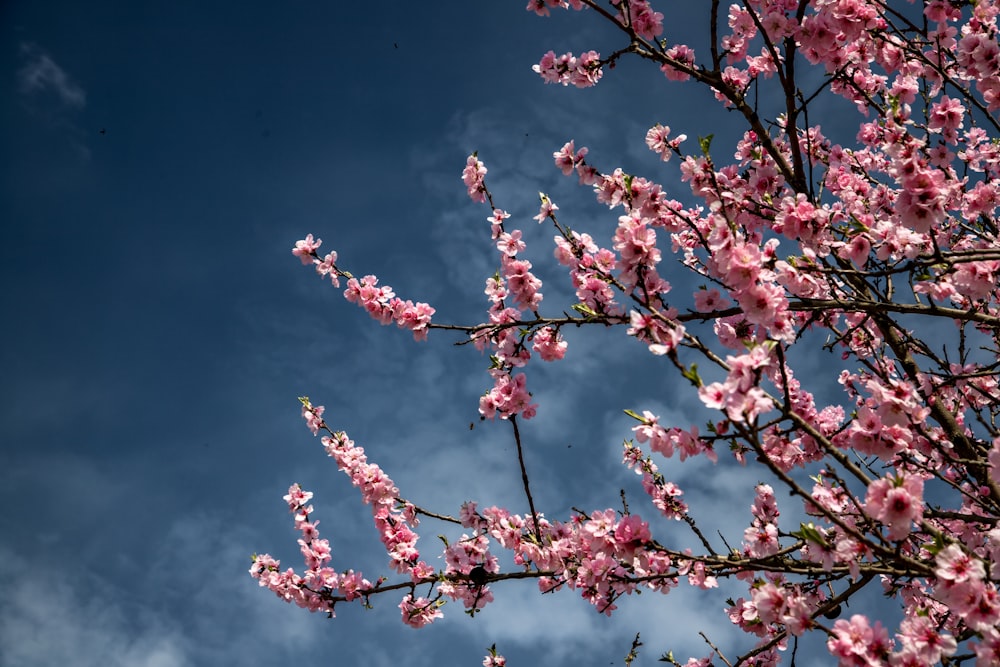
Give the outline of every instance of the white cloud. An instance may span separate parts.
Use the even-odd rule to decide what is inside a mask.
[[[21,43],[21,53],[26,62],[18,72],[19,85],[22,92],[29,95],[51,92],[66,106],[81,108],[86,105],[86,94],[83,88],[59,65],[43,50],[33,44]]]
[[[172,621],[143,604],[134,609],[120,598],[112,585],[93,586],[96,582],[86,576],[73,576],[69,569],[8,579],[9,587],[0,600],[0,662],[11,667],[27,667],[37,665],[71,664],[79,666],[180,667],[192,664],[188,658],[186,642]],[[10,572],[28,573],[30,569],[27,561],[10,552],[0,550],[0,556]],[[81,592],[84,587],[93,588],[86,595]]]

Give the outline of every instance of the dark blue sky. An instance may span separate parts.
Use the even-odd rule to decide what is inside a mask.
[[[313,232],[356,274],[375,273],[403,297],[431,302],[441,322],[478,322],[487,308],[482,283],[496,269],[485,208],[469,202],[459,177],[467,154],[478,149],[498,204],[516,215],[554,315],[571,303],[568,281],[551,259],[551,231],[533,223],[539,189],[551,193],[569,224],[607,242],[616,220],[552,166],[551,153],[572,137],[608,172],[616,166],[664,180],[675,196],[685,196],[674,166],[662,167],[642,144],[646,129],[659,121],[691,136],[726,133],[730,119],[698,90],[666,85],[656,68],[626,60],[592,91],[546,86],[529,69],[546,50],[607,50],[622,43],[593,16],[561,13],[546,21],[524,11],[524,2],[386,3],[43,2],[6,2],[0,9],[0,269],[3,322],[0,357],[0,556],[9,568],[0,589],[0,663],[13,667],[56,664],[173,666],[257,664],[477,665],[493,641],[514,665],[621,664],[636,630],[644,631],[644,665],[672,647],[678,655],[706,653],[694,631],[705,628],[720,643],[734,636],[721,613],[725,593],[708,599],[684,587],[668,598],[630,598],[610,622],[571,593],[540,598],[531,584],[500,587],[497,602],[473,622],[453,607],[445,620],[420,632],[402,626],[394,597],[376,598],[372,612],[346,606],[334,621],[285,605],[247,576],[251,552],[269,552],[300,569],[293,528],[281,497],[296,480],[314,492],[321,533],[333,541],[334,567],[362,569],[372,579],[388,571],[366,508],[303,426],[296,396],[309,395],[397,481],[404,497],[450,514],[468,497],[525,511],[510,434],[503,424],[478,424],[477,397],[490,386],[483,357],[438,331],[420,346],[402,331],[379,327],[289,254],[295,241]],[[670,373],[653,372],[644,346],[597,331],[573,336],[566,364],[536,369],[531,380],[542,411],[525,430],[539,510],[566,519],[571,507],[618,507],[618,489],[636,482],[617,462],[631,425],[621,409],[653,409],[666,421],[687,423],[700,407]],[[697,469],[686,486],[692,505],[739,533],[749,520],[750,487],[738,469]],[[431,555],[444,528],[426,524],[421,545]],[[694,23],[668,27],[675,40],[699,33]]]

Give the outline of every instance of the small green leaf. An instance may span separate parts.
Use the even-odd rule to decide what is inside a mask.
[[[714,134],[710,134],[704,137],[699,137],[699,145],[702,152],[705,157],[710,157],[710,148],[712,141],[714,137]]]
[[[791,533],[792,536],[817,544],[823,547],[828,547],[829,545],[822,533],[816,527],[811,521],[809,524],[801,523],[799,531]]]
[[[695,387],[699,388],[703,386],[703,383],[698,373],[697,364],[692,363],[690,367],[682,371],[682,376],[689,380]]]

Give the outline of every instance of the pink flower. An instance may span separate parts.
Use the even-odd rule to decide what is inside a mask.
[[[744,532],[744,543],[750,556],[754,558],[762,558],[777,553],[780,547],[777,526],[771,522],[764,524],[759,524],[748,527]]]
[[[496,241],[496,245],[498,250],[509,257],[514,257],[518,252],[523,251],[526,247],[525,243],[521,240],[522,234],[521,230],[515,230],[509,234],[505,232],[500,234]]]
[[[508,374],[499,371],[493,373],[494,377],[494,387],[480,398],[479,411],[482,416],[488,419],[492,419],[499,414],[501,419],[507,419],[511,416],[522,414],[526,420],[534,416],[537,406],[531,403],[531,395],[526,388],[526,377],[522,372],[512,377]]]
[[[334,251],[327,254],[321,261],[315,259],[315,271],[321,276],[329,276],[334,287],[340,287],[338,271],[336,265],[338,254]]]
[[[632,22],[632,26],[636,33],[647,40],[652,40],[662,34],[663,28],[663,14],[652,10],[647,0],[632,0],[630,4],[630,10]]]
[[[722,297],[718,289],[713,288],[709,290],[702,289],[694,294],[694,298],[695,308],[700,312],[710,312],[722,309],[731,305],[728,300]]]
[[[980,559],[970,556],[958,544],[951,544],[940,551],[935,558],[936,569],[935,574],[939,579],[954,583],[960,583],[968,581],[981,581],[985,576],[985,568],[983,563]]]
[[[546,83],[560,83],[564,85],[572,84],[577,87],[583,88],[595,85],[603,74],[600,63],[600,55],[595,51],[590,51],[581,54],[578,58],[569,53],[557,57],[553,51],[549,51],[542,58],[538,64],[533,66],[532,70],[539,74]]]
[[[412,594],[408,594],[398,605],[401,611],[403,622],[412,627],[417,628],[424,627],[443,615],[437,604],[423,597],[414,598]]]
[[[491,649],[491,653],[484,658],[483,663],[483,667],[505,667],[506,663],[505,657],[496,653],[495,649]]]
[[[415,340],[419,341],[426,339],[429,326],[435,309],[425,303],[414,303],[408,300],[404,301],[396,297],[390,286],[377,286],[378,278],[372,275],[366,275],[360,281],[354,278],[349,278],[344,295],[347,300],[364,308],[370,316],[384,325],[394,322],[401,328],[412,330]]]
[[[772,583],[766,583],[752,590],[752,599],[756,609],[758,616],[762,622],[768,624],[777,622],[786,609],[786,598],[785,591],[779,588]]]
[[[570,175],[577,166],[582,165],[584,158],[588,151],[586,147],[582,148],[574,153],[575,149],[574,141],[570,141],[564,145],[561,149],[553,154],[556,166],[562,171],[564,175]]]
[[[541,202],[539,213],[533,219],[541,223],[547,218],[552,217],[555,211],[560,208],[552,202],[545,193],[539,193],[539,197]]]
[[[319,429],[325,425],[322,416],[325,410],[325,406],[313,406],[304,401],[302,408],[302,415],[306,420],[308,427],[314,436],[318,434]]]
[[[316,250],[320,247],[322,240],[317,238],[314,242],[313,234],[309,234],[305,239],[297,241],[292,251],[292,254],[299,257],[303,265],[308,265],[312,263],[316,254]]]
[[[679,145],[687,139],[687,135],[682,134],[673,139],[668,139],[671,131],[670,127],[658,124],[648,130],[645,138],[645,142],[648,148],[659,155],[662,161],[667,162],[673,153],[679,151]]]
[[[827,646],[831,654],[840,659],[838,664],[844,667],[852,667],[856,665],[869,665],[884,664],[892,645],[887,632],[880,622],[876,621],[874,627],[870,627],[869,620],[864,616],[856,614],[849,620],[840,619],[834,624],[832,636],[828,639]]]
[[[899,638],[905,652],[909,652],[918,659],[918,664],[927,665],[940,663],[942,657],[951,655],[955,653],[957,646],[956,640],[952,635],[943,633],[937,628],[937,623],[926,616],[909,615],[903,619],[900,627]]]
[[[1000,633],[994,628],[988,628],[982,631],[982,641],[969,642],[971,647],[975,653],[976,657],[976,667],[991,667],[989,666],[1000,664]]]
[[[664,54],[677,63],[689,68],[693,69],[695,61],[695,56],[694,51],[685,45],[680,44],[671,47]],[[664,64],[660,69],[668,79],[675,81],[685,81],[691,78],[689,74],[671,64]]]
[[[513,297],[518,307],[531,310],[536,310],[543,297],[539,290],[542,285],[541,281],[530,272],[532,266],[529,261],[513,259],[504,254],[501,258],[501,271],[510,293]]]
[[[561,360],[564,356],[568,345],[559,332],[551,327],[545,327],[536,331],[532,337],[533,344],[532,349],[538,353],[543,361],[552,361]]]
[[[915,475],[904,474],[900,477],[889,477],[876,480],[869,485],[865,501],[865,513],[888,526],[888,537],[892,540],[903,540],[911,531],[911,523],[923,520],[923,480]]]
[[[532,11],[539,16],[549,16],[549,8],[554,7],[565,8],[569,6],[567,2],[563,0],[529,0],[527,7],[526,6],[527,11]],[[484,661],[484,665],[488,666]]]
[[[497,240],[500,236],[503,230],[503,221],[510,218],[510,214],[500,209],[494,209],[493,215],[486,219],[491,223],[492,239]]]
[[[645,543],[652,539],[648,524],[642,520],[638,515],[631,514],[624,517],[618,524],[614,531],[615,540],[622,545],[636,542]]]
[[[486,189],[484,183],[484,179],[487,169],[482,162],[478,160],[475,154],[468,156],[466,166],[463,171],[462,177],[463,181],[467,188],[469,197],[475,202],[482,203],[486,201]]]

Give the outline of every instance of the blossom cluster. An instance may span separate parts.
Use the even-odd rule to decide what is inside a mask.
[[[320,260],[317,251],[323,241],[310,234],[304,239],[297,241],[292,251],[293,255],[298,256],[304,265],[314,265],[318,274],[330,278],[335,288],[340,286],[339,277],[347,277],[348,281],[344,295],[347,300],[364,308],[372,318],[384,325],[395,322],[398,327],[412,331],[416,341],[425,340],[435,309],[426,303],[415,303],[409,300],[404,301],[398,298],[390,286],[378,286],[378,279],[372,275],[366,275],[360,281],[336,266],[337,253],[333,251]]]
[[[516,417],[531,418],[539,408],[528,389],[528,365],[568,359],[564,331],[587,325],[618,329],[650,350],[653,365],[689,384],[711,418],[705,427],[667,424],[651,411],[626,412],[638,421],[622,456],[657,515],[695,536],[705,552],[668,549],[636,511],[578,511],[565,522],[466,502],[457,520],[468,531],[445,549],[439,572],[425,564],[416,548],[417,509],[404,501],[390,479],[340,432],[323,437],[324,445],[373,508],[376,527],[407,593],[400,605],[405,623],[420,627],[438,618],[447,599],[474,613],[494,599],[493,584],[506,578],[536,577],[542,592],[574,588],[600,612],[610,615],[623,596],[645,589],[667,593],[684,578],[697,589],[713,589],[723,577],[744,582],[747,593],[728,603],[727,618],[756,642],[751,652],[732,660],[712,644],[713,656],[727,664],[778,664],[791,638],[820,631],[838,665],[926,665],[974,660],[977,667],[1000,664],[1000,355],[1000,121],[1000,2],[927,0],[914,9],[852,0],[754,0],[713,10],[709,56],[663,33],[670,21],[647,0],[530,0],[526,9],[544,17],[557,9],[593,9],[625,36],[625,47],[609,56],[547,52],[533,69],[546,82],[590,88],[628,52],[655,63],[669,81],[700,82],[746,126],[727,160],[707,136],[694,143],[659,122],[644,135],[648,150],[678,169],[686,203],[666,195],[673,190],[622,169],[599,170],[590,151],[570,140],[552,154],[555,166],[615,213],[604,238],[561,222],[570,216],[543,193],[535,220],[554,229],[554,258],[568,273],[576,302],[552,308],[527,256],[528,243],[486,186],[487,169],[475,153],[468,157],[461,177],[471,201],[488,205],[490,237],[499,268],[486,279],[487,315],[481,324],[459,328],[490,358],[491,387],[478,399],[481,416],[510,421],[520,451]],[[251,574],[284,599],[331,614],[335,601],[364,598],[390,587],[331,569],[329,544],[318,537],[308,494],[293,486],[286,499],[295,518],[307,570],[300,577],[268,556],[256,556]],[[667,479],[654,457],[718,460],[727,449],[735,465],[755,466],[754,499],[741,538],[721,542],[701,531],[678,483]],[[356,279],[337,267],[337,253],[319,257],[320,241],[309,235],[292,252],[335,285],[347,278],[346,296],[384,324],[394,322],[423,339],[431,327],[432,307],[400,300],[373,276]],[[855,606],[847,617],[842,608],[871,582],[900,604],[903,619],[892,629]],[[839,138],[810,123],[808,108],[836,96],[858,111],[857,124]],[[777,507],[785,490],[808,519],[795,527]],[[314,434],[326,429],[322,408],[305,404],[303,415]],[[764,120],[760,103],[771,96],[784,102],[780,115]],[[832,354],[828,365],[798,352],[811,344]],[[498,551],[507,551],[516,569],[502,572]],[[816,82],[800,74],[805,64],[816,67]],[[492,648],[483,665],[505,663]],[[830,367],[827,384],[813,369]],[[674,279],[678,267],[696,279]]]

